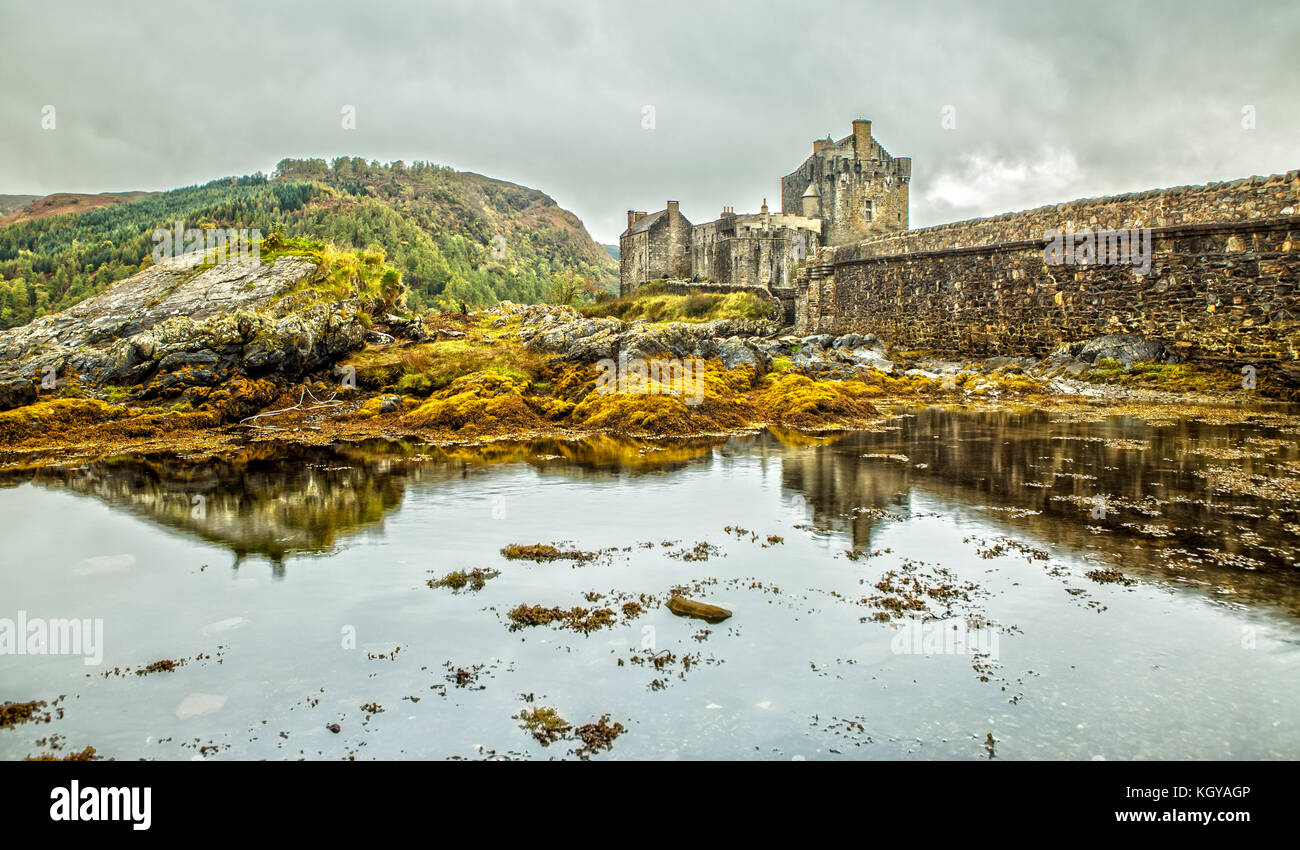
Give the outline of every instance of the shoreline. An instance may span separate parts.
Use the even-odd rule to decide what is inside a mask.
[[[354,414],[379,395],[351,400],[325,413],[290,411],[272,427],[241,424],[221,424],[195,428],[191,419],[202,414],[146,415],[119,405],[101,418],[83,422],[51,422],[52,430],[0,448],[0,473],[71,467],[118,457],[137,459],[172,456],[195,462],[229,458],[251,449],[290,450],[296,447],[355,446],[378,443],[442,450],[471,450],[549,441],[572,443],[601,439],[649,447],[756,436],[767,430],[792,441],[820,441],[843,434],[871,430],[899,417],[934,408],[975,412],[1021,414],[1040,411],[1090,419],[1129,416],[1152,423],[1188,419],[1223,424],[1263,418],[1283,423],[1300,419],[1300,405],[1290,401],[1258,398],[1247,399],[1154,392],[1125,392],[1104,397],[1073,395],[955,398],[938,395],[878,397],[871,400],[876,412],[873,416],[846,420],[828,416],[822,423],[793,426],[777,421],[754,421],[728,428],[651,433],[612,428],[583,428],[556,424],[551,427],[499,430],[485,433],[461,434],[403,426],[398,415],[357,419]],[[109,426],[119,426],[119,433],[104,433]],[[175,421],[136,423],[161,418]]]

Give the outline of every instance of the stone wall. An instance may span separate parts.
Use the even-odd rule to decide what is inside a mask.
[[[645,282],[652,279],[649,275],[649,245],[650,235],[647,231],[630,235],[624,234],[620,239],[620,295],[628,295]]]
[[[1078,200],[1019,212],[916,229],[861,241],[838,250],[837,261],[855,258],[987,245],[1041,238],[1050,230],[1081,229],[1157,228],[1181,224],[1216,222],[1247,221],[1293,215],[1300,211],[1300,170],[1284,174]]]
[[[1108,333],[1136,333],[1160,338],[1194,358],[1298,359],[1300,348],[1300,171],[1285,175],[1079,201],[1012,214],[935,227],[819,252],[797,277],[797,333],[875,332],[898,348],[927,350],[951,355],[1044,354],[1062,344]],[[1053,265],[1044,261],[1045,231],[1066,226],[1099,228],[1151,227],[1151,267],[1145,275],[1131,264]]]
[[[783,227],[747,227],[725,219],[694,226],[690,248],[692,277],[697,275],[702,279],[724,283],[786,287],[793,285],[796,266],[808,252],[816,247],[817,232]]]
[[[1061,344],[1110,333],[1134,333],[1163,339],[1190,357],[1298,358],[1300,347],[1300,215],[1266,221],[1183,225],[1153,230],[1151,273],[1142,276],[1130,265],[1063,266],[1046,264],[1038,241],[860,259],[832,264],[830,275],[810,280],[800,291],[800,332],[875,332],[896,347],[957,355],[1046,354]]]

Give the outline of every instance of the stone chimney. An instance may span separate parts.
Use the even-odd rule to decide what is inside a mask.
[[[675,200],[668,200],[666,203],[666,207],[669,217],[680,215],[679,208],[679,202]]]
[[[864,119],[857,119],[852,122],[853,138],[853,142],[854,150],[860,155],[864,155],[870,150],[871,144],[871,121]]]

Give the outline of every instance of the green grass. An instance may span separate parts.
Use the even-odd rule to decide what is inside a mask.
[[[580,312],[586,317],[613,317],[628,321],[643,319],[657,322],[664,321],[706,322],[721,319],[747,319],[760,320],[774,318],[774,305],[748,292],[720,294],[716,293],[695,293],[687,295],[675,295],[650,292],[648,295],[644,289],[636,294],[590,304],[580,308]]]

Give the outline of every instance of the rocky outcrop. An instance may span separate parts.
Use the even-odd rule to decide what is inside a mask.
[[[719,359],[727,369],[747,365],[760,372],[772,369],[777,358],[790,361],[781,367],[817,379],[843,380],[861,376],[869,369],[897,378],[924,378],[935,382],[939,390],[995,397],[1010,383],[1024,388],[1037,384],[1061,394],[1101,395],[1104,389],[1089,382],[1103,360],[1115,361],[1127,368],[1143,362],[1177,362],[1181,358],[1162,340],[1129,334],[1113,334],[1067,344],[1046,357],[1008,356],[962,359],[945,359],[900,352],[891,355],[885,343],[872,333],[823,334],[775,336],[771,323],[750,321],[678,322],[625,322],[612,318],[588,319],[569,307],[502,303],[488,312],[500,313],[500,327],[519,320],[519,334],[531,349],[555,354],[570,362],[587,364],[606,358],[644,359],[701,357]]]
[[[573,363],[593,363],[603,359],[635,359],[700,357],[717,359],[728,369],[746,365],[765,372],[776,357],[787,357],[796,370],[819,378],[849,378],[867,366],[892,374],[896,368],[886,356],[886,346],[873,334],[776,336],[777,322],[747,319],[725,319],[708,322],[627,322],[614,318],[583,318],[574,308],[543,305],[521,305],[505,302],[488,311],[500,314],[499,326],[520,319],[519,336],[531,350],[556,354]]]
[[[24,383],[43,389],[74,379],[83,385],[137,387],[142,395],[172,394],[189,387],[211,387],[237,376],[251,377],[278,376],[292,381],[327,367],[350,351],[363,347],[369,330],[362,303],[352,299],[332,300],[311,289],[309,279],[318,266],[306,257],[282,257],[269,264],[242,264],[234,261],[210,267],[199,266],[199,255],[189,255],[151,267],[62,312],[43,317],[25,326],[0,333],[0,410],[34,401],[20,386]]]

